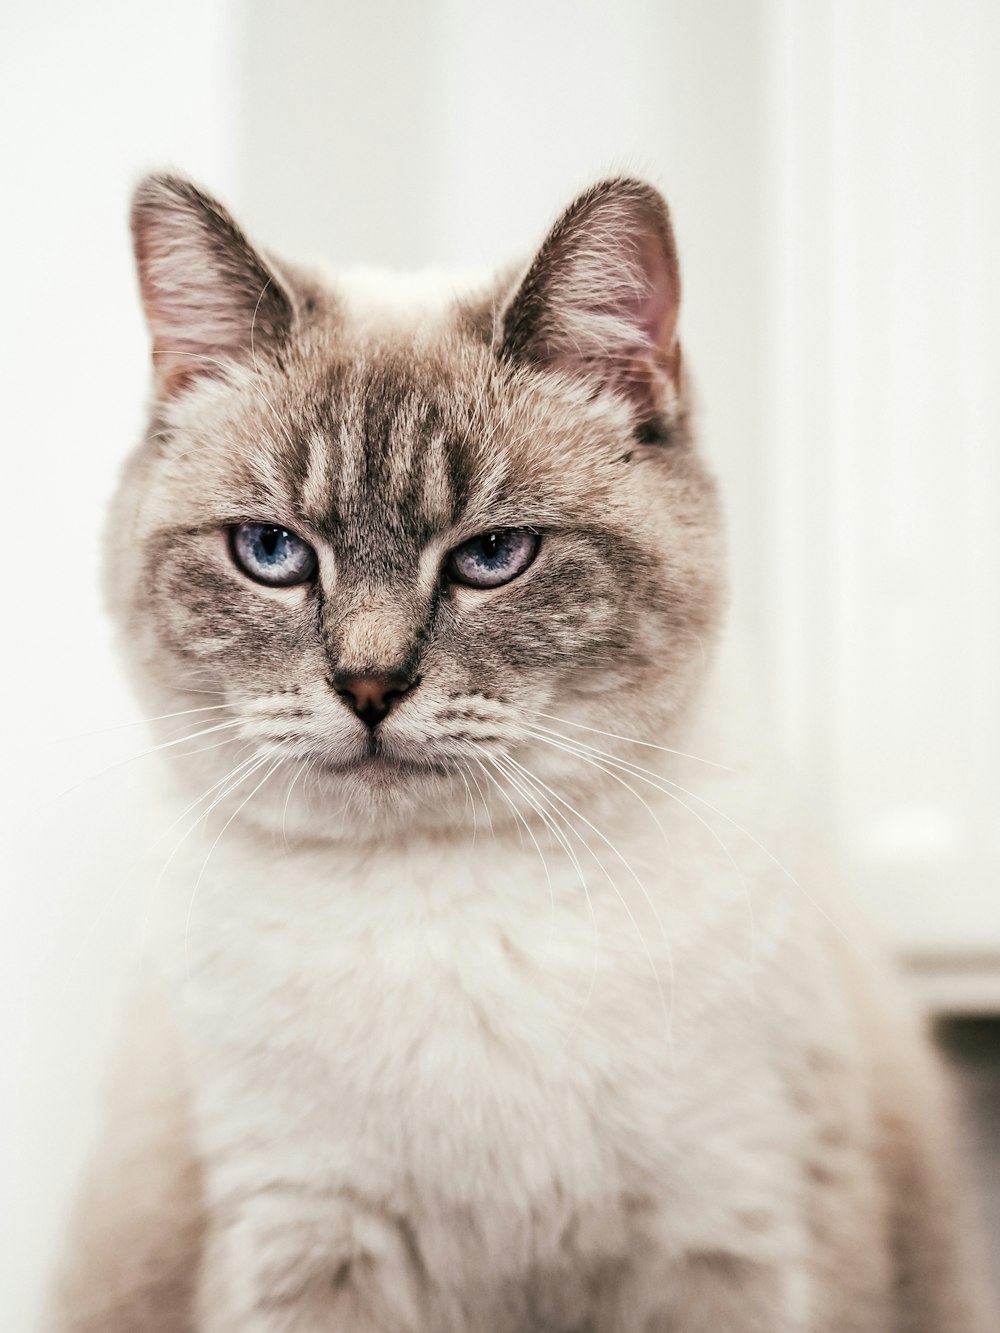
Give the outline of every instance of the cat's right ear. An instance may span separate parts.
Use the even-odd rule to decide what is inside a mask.
[[[219,203],[186,180],[166,173],[144,177],[133,196],[131,226],[142,299],[153,342],[153,359],[158,393],[165,396],[175,395],[197,378],[222,376],[233,363],[251,364],[277,351],[290,332],[294,316],[293,304],[284,284]]]

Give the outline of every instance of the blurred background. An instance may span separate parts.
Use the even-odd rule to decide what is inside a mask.
[[[773,729],[803,793],[900,955],[918,1000],[936,1015],[968,1109],[969,1164],[991,1249],[1000,1252],[1000,689],[1000,243],[1000,7],[995,0],[431,0],[282,0],[171,0],[171,4],[4,0],[0,68],[4,150],[2,374],[3,530],[15,563],[4,590],[5,816],[10,822],[0,938],[2,1053],[0,1324],[29,1331],[70,1183],[94,1129],[100,1076],[142,914],[128,891],[134,829],[141,827],[142,732],[118,670],[99,602],[98,554],[103,512],[119,466],[140,429],[149,370],[126,229],[128,193],[144,169],[171,165],[226,199],[251,232],[280,253],[344,264],[488,266],[532,251],[554,216],[582,186],[607,173],[640,172],[662,187],[673,209],[685,282],[682,339],[699,388],[703,440],[728,497],[735,599]]]

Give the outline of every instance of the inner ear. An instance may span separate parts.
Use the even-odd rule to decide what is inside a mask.
[[[681,360],[676,334],[680,297],[680,284],[676,248],[667,206],[657,190],[639,180],[619,179],[598,184],[575,201],[552,228],[503,314],[500,354],[516,361],[566,373],[621,396],[634,408],[637,430],[654,435],[673,410],[679,391]]]
[[[145,177],[135,192],[130,219],[142,299],[153,342],[154,367],[158,389],[165,395],[176,393],[199,377],[224,375],[228,366],[276,356],[289,335],[294,317],[293,301],[277,271],[247,239],[225,208],[190,182],[169,174]]]

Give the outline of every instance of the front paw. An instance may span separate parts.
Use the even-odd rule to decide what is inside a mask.
[[[263,1194],[241,1205],[237,1214],[213,1227],[206,1253],[200,1296],[200,1327],[206,1333],[390,1333],[424,1333],[428,1326],[419,1256],[404,1224],[376,1209],[335,1198],[303,1201],[294,1190]]]

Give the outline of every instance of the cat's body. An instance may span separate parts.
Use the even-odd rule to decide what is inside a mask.
[[[123,486],[114,523],[112,593],[151,712],[212,706],[203,691],[224,693],[217,747],[182,759],[190,799],[213,782],[219,810],[191,832],[164,874],[165,925],[118,1081],[118,1102],[55,1304],[53,1333],[889,1333],[982,1333],[963,1260],[927,1055],[860,926],[799,847],[795,816],[751,740],[737,663],[710,649],[721,596],[714,491],[689,443],[675,336],[677,269],[665,211],[649,188],[621,181],[590,192],[558,226],[524,280],[417,315],[269,270],[214,207],[178,182],[151,182],[138,197],[136,242],[161,373],[155,423]],[[282,547],[295,579],[276,584],[263,547],[238,543],[270,519],[312,544]],[[488,585],[502,559],[517,572]]]

